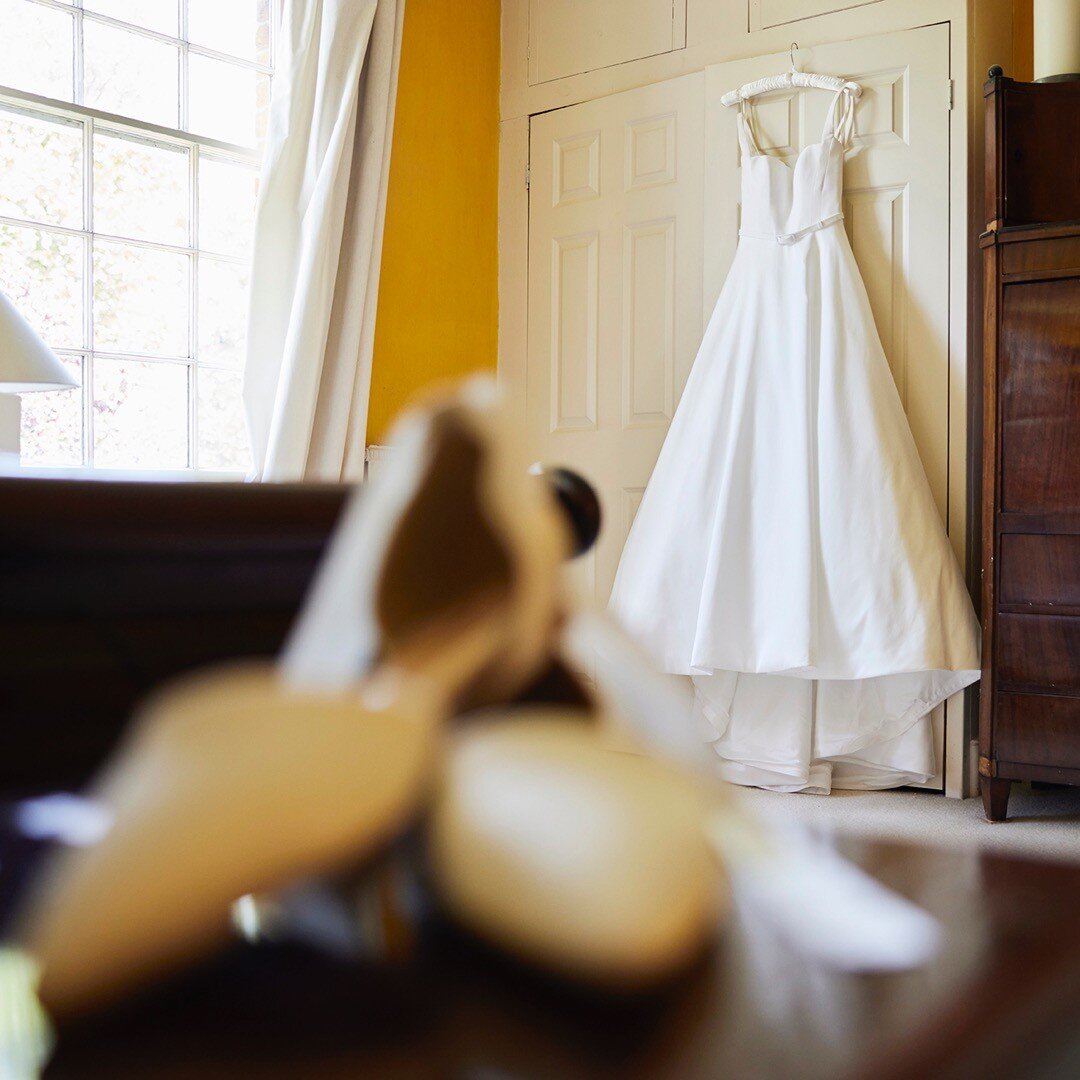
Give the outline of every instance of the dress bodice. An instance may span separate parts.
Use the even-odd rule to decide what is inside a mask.
[[[855,98],[848,89],[838,91],[826,117],[821,139],[804,147],[790,166],[780,158],[760,152],[757,140],[752,106],[744,100],[737,120],[742,158],[741,235],[783,243],[794,243],[809,233],[842,219],[842,178],[844,155],[853,135]]]

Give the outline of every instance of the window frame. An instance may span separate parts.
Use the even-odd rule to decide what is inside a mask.
[[[83,245],[82,288],[82,348],[54,347],[58,357],[81,360],[82,456],[81,465],[22,465],[27,470],[67,475],[112,473],[147,479],[159,479],[232,480],[245,477],[242,470],[198,468],[198,383],[200,369],[235,372],[237,368],[201,360],[198,354],[198,311],[199,263],[204,258],[214,262],[249,267],[251,257],[199,248],[199,167],[203,157],[258,170],[263,156],[260,148],[242,146],[184,129],[188,111],[188,55],[199,55],[253,70],[273,80],[274,65],[237,57],[186,41],[189,0],[178,0],[178,36],[172,36],[85,9],[82,0],[22,0],[43,7],[61,10],[73,17],[73,101],[51,98],[0,84],[0,104],[5,111],[40,119],[69,123],[82,129],[82,228],[77,228],[0,214],[0,225],[29,228],[80,239]],[[186,356],[156,355],[94,347],[94,240],[183,255],[188,259],[188,347]],[[181,366],[186,370],[188,463],[183,467],[163,469],[128,469],[94,465],[94,364],[95,358]],[[98,134],[115,136],[170,150],[184,150],[188,155],[188,234],[185,246],[95,231],[94,224],[94,138]],[[173,128],[83,105],[83,27],[86,19],[175,46],[180,50],[178,69],[178,114],[181,127]],[[282,0],[269,0],[270,19],[268,52],[274,60]]]

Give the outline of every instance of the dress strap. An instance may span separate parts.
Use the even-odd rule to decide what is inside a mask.
[[[745,155],[753,156],[761,153],[758,147],[754,132],[752,106],[744,99],[740,103],[740,107],[737,117],[737,128],[741,148]]]
[[[855,132],[855,111],[856,101],[852,92],[845,87],[837,91],[825,119],[822,135],[822,141],[831,135],[845,148],[849,147]]]

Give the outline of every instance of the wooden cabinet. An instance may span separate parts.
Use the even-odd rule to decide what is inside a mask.
[[[979,772],[986,814],[992,821],[1005,818],[1011,781],[1027,779],[1080,784],[1080,138],[1080,83],[1025,84],[998,77],[986,86],[986,231],[981,238],[984,277],[983,544],[982,554],[984,649],[981,695]]]

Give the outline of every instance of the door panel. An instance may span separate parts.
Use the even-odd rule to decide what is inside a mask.
[[[529,82],[533,85],[682,48],[685,44],[686,0],[529,0]]]
[[[749,0],[749,27],[752,32],[823,15],[869,5],[878,0]]]
[[[573,467],[597,483],[605,523],[597,547],[574,567],[582,587],[602,602],[608,594],[629,525],[660,448],[703,332],[701,294],[702,270],[703,72],[534,117],[531,126],[529,317],[527,408],[530,441],[536,458]]]

